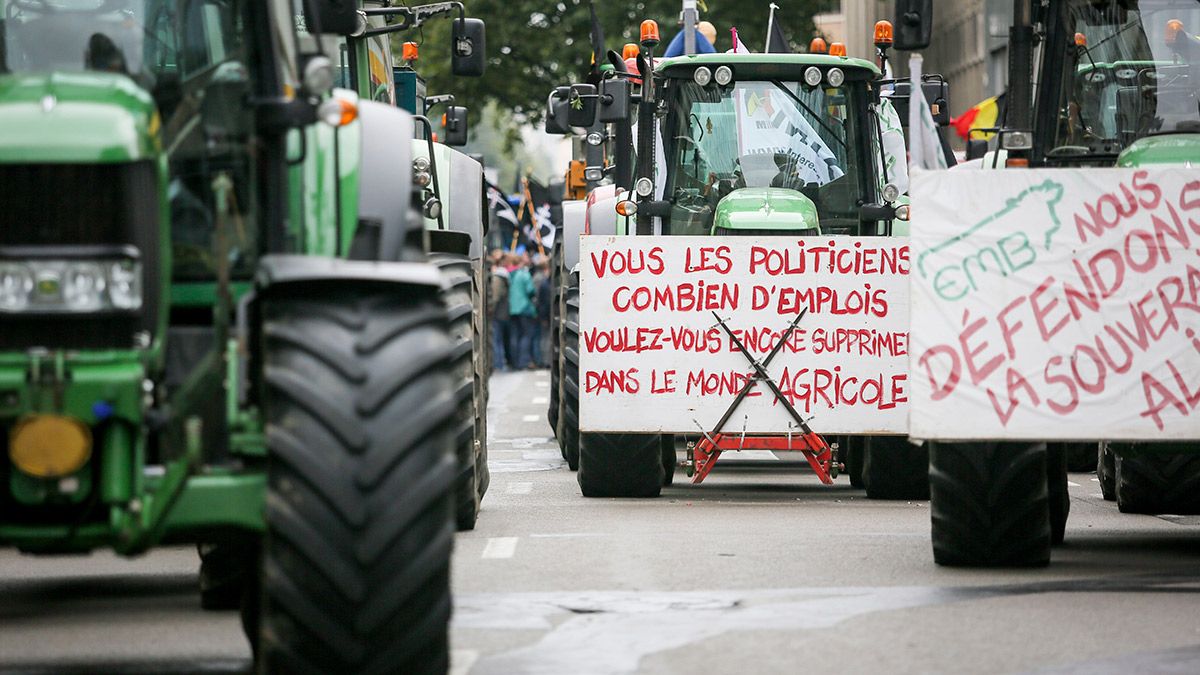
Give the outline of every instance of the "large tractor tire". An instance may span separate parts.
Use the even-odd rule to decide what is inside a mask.
[[[579,460],[577,479],[584,497],[627,497],[642,498],[660,496],[664,481],[662,434],[631,434],[581,433],[579,439]]]
[[[864,449],[864,438],[859,436],[846,436],[841,438],[841,443],[839,449],[839,459],[843,465],[843,471],[847,474],[851,486],[857,488],[864,488],[863,473]]]
[[[564,310],[562,325],[562,381],[559,418],[559,430],[558,437],[565,458],[571,470],[578,470],[580,458],[579,405],[579,290],[578,285],[572,285],[565,289],[563,303]]]
[[[1046,448],[1045,443],[955,442],[930,442],[929,446],[932,531],[932,546],[935,561],[938,565],[1008,567],[1047,565],[1050,558],[1051,536],[1050,510],[1048,506]]]
[[[1109,442],[1100,442],[1097,452],[1097,477],[1103,499],[1107,501],[1116,501],[1116,479],[1115,454]]]
[[[929,453],[926,445],[911,444],[905,436],[870,436],[862,439],[863,443],[861,473],[863,486],[868,498],[884,500],[929,500]]]
[[[1184,453],[1160,453],[1130,454],[1131,444],[1113,444],[1115,453],[1115,495],[1118,508],[1122,513],[1200,515],[1200,454]]]
[[[483,363],[483,337],[475,320],[479,294],[476,287],[478,275],[473,262],[466,255],[447,253],[432,253],[429,258],[441,271],[447,285],[442,297],[449,317],[450,333],[454,346],[452,366],[457,382],[456,399],[458,403],[456,454],[459,463],[456,487],[456,524],[460,531],[474,530],[485,485],[486,461],[483,456],[486,437],[483,415],[486,409],[485,390],[486,382],[480,369]]]
[[[679,446],[677,439],[683,439],[683,436],[677,437],[673,434],[665,434],[660,437],[660,446],[662,455],[663,473],[663,486],[669,486],[673,484],[673,480],[678,466],[677,454],[677,450]]]
[[[556,238],[552,251],[550,263],[551,275],[551,312],[549,321],[550,341],[549,369],[550,373],[550,389],[547,420],[554,434],[558,438],[561,377],[561,327],[560,323],[562,292],[561,286],[562,280],[561,265],[562,247],[561,238]],[[565,445],[560,440],[559,445],[565,460],[566,458]]]
[[[267,298],[263,306],[265,430],[269,461],[259,600],[243,616],[256,651],[259,672],[320,673],[443,673],[448,667],[448,625],[451,609],[449,575],[454,529],[455,444],[458,379],[449,364],[455,348],[449,336],[445,309],[440,302],[411,299],[393,289],[379,292],[307,291],[304,298]]]
[[[1070,502],[1067,482],[1071,445],[1078,444],[1050,443],[1047,447],[1047,482],[1048,504],[1051,532],[1051,545],[1058,545],[1063,543],[1065,536],[1065,529],[1070,509]]]

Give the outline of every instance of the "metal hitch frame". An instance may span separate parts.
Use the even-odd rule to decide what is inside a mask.
[[[756,360],[726,322],[714,311],[717,323],[754,369],[745,384],[711,432],[706,432],[701,426],[702,438],[694,444],[689,444],[688,459],[688,472],[693,484],[700,484],[712,470],[723,452],[750,449],[801,452],[823,484],[832,485],[839,468],[834,460],[832,448],[818,433],[814,432],[767,372],[766,368],[780,351],[808,310],[804,308],[782,334],[779,340],[761,362]],[[722,431],[750,391],[759,382],[764,383],[792,418],[800,433],[792,434],[790,421],[787,435],[772,434],[747,436],[743,428],[742,434],[730,434]]]

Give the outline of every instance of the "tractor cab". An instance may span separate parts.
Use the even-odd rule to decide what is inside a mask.
[[[1178,164],[1195,157],[1200,143],[1200,1],[1146,0],[1126,2],[1099,2],[1095,0],[1070,0],[1042,9],[1046,30],[1046,45],[1041,64],[1041,84],[1035,105],[1033,164],[1048,166]]]
[[[674,58],[660,64],[662,109],[666,111],[659,121],[663,155],[661,198],[670,204],[661,224],[663,234],[765,235],[782,234],[859,233],[861,204],[877,199],[878,136],[873,122],[871,82],[879,77],[878,69],[867,61],[827,55],[721,55]]]

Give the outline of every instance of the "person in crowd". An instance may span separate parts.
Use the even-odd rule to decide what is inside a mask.
[[[490,255],[491,271],[489,280],[488,311],[492,324],[493,368],[498,371],[505,371],[513,361],[508,346],[510,342],[511,325],[509,295],[509,273],[505,265],[505,257],[502,251],[496,250]]]
[[[534,303],[535,289],[529,267],[528,254],[516,255],[509,255],[513,263],[509,276],[509,290],[508,294],[511,332],[513,336],[510,345],[514,350],[512,368],[519,370],[529,367],[531,360],[531,347],[536,316],[536,311]]]
[[[696,54],[715,53],[716,32],[715,27],[709,21],[701,21],[696,25],[695,36]],[[685,53],[685,32],[680,30],[670,42],[663,54],[664,58],[680,56]]]
[[[532,344],[533,361],[536,366],[542,368],[548,367],[550,355],[550,335],[551,285],[548,259],[544,256],[538,256],[534,263],[535,309],[536,315],[535,332]]]

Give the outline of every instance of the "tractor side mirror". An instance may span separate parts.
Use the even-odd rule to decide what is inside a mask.
[[[360,24],[361,19],[357,11],[357,4],[355,0],[307,0],[302,3],[305,23],[306,27],[311,31],[318,28],[322,34],[330,34],[342,36],[352,36],[366,26]]]
[[[484,74],[486,63],[485,34],[485,24],[483,20],[472,18],[454,19],[452,34],[452,73],[457,76],[478,77]]]
[[[612,123],[623,122],[629,119],[631,100],[631,83],[625,78],[603,80],[600,86],[600,93],[598,118],[601,123]]]
[[[966,157],[967,161],[983,158],[986,154],[988,150],[988,142],[984,139],[969,139],[966,144]]]
[[[949,87],[948,81],[938,79],[922,83],[923,94],[930,107],[933,120],[937,126],[946,126],[950,124]]]
[[[910,51],[923,49],[929,46],[931,40],[933,16],[933,5],[932,0],[897,0],[895,8],[895,16],[894,49],[901,51]]]
[[[455,147],[466,145],[468,138],[468,131],[467,108],[462,106],[449,106],[444,114],[442,119],[444,136],[443,141],[445,145]]]
[[[561,86],[554,89],[548,97],[545,124],[545,132],[554,135],[567,135],[572,132],[567,121],[568,109],[568,99],[570,88],[565,86]]]
[[[569,125],[575,127],[589,127],[593,125],[596,119],[598,103],[598,96],[596,92],[596,86],[591,84],[575,84],[570,87],[568,118]]]

